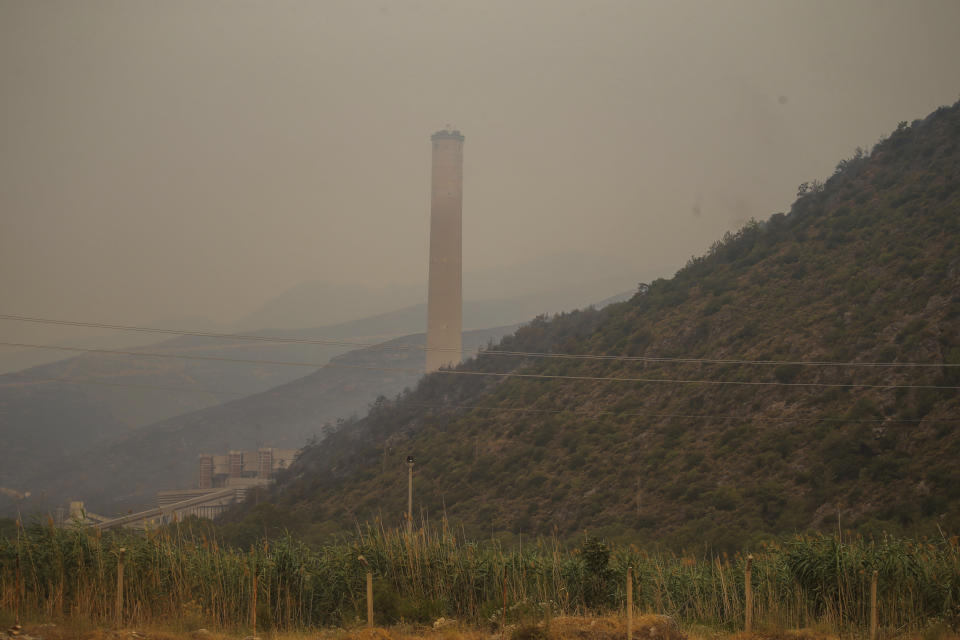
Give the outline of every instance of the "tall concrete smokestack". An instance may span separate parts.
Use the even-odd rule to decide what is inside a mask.
[[[432,181],[428,307],[426,371],[431,372],[445,366],[454,366],[460,363],[462,354],[462,287],[461,283],[462,255],[462,169],[464,136],[458,131],[443,130],[432,134]]]

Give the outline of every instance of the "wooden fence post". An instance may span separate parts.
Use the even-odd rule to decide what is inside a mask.
[[[872,575],[870,593],[870,600],[871,604],[870,615],[870,640],[876,640],[878,627],[877,597],[878,579],[878,571],[874,570]]]
[[[252,619],[252,635],[256,638],[257,618],[257,575],[255,567],[252,573],[252,605],[251,609]]]
[[[745,572],[745,633],[748,636],[752,634],[753,613],[752,575],[752,565],[753,557],[752,554],[747,557]]]
[[[367,615],[367,627],[374,627],[373,591],[373,575],[371,571],[367,571],[366,576]]]
[[[412,456],[407,456],[408,474],[408,499],[407,522],[407,532],[412,535],[413,529],[412,509],[413,503],[413,474],[414,460]]]
[[[501,631],[501,637],[505,637],[506,631],[507,597],[507,577],[506,568],[504,565],[503,586],[503,590],[502,594],[503,600],[502,620]]]
[[[14,599],[14,627],[19,630],[20,624],[23,586],[22,581],[22,577],[20,557],[20,546],[18,537],[17,545],[18,544],[16,559],[15,598]],[[17,524],[19,537],[19,530],[20,522],[18,517]]]
[[[124,564],[125,548],[120,548],[118,553],[117,574],[116,599],[116,624],[118,628],[122,627],[123,621],[123,593],[124,571]]]
[[[627,567],[626,600],[627,636],[627,640],[631,640],[632,638],[633,597],[633,567]]]

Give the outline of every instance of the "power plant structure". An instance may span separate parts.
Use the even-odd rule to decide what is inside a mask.
[[[235,504],[244,500],[248,491],[257,487],[265,487],[270,483],[277,472],[288,467],[293,461],[298,451],[272,448],[260,448],[254,451],[230,451],[227,455],[201,454],[198,459],[198,477],[197,488],[162,491],[157,493],[157,507],[143,511],[114,518],[108,518],[85,511],[83,502],[71,502],[70,509],[71,518],[80,521],[95,523],[98,528],[109,529],[121,527],[136,528],[150,528],[188,517],[215,518]]]
[[[445,129],[432,134],[432,172],[428,301],[428,313],[426,367],[428,374],[443,367],[459,365],[462,357],[462,221],[463,135],[457,130]]]

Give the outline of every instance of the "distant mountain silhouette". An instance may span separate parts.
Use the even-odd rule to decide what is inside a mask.
[[[0,485],[33,491],[36,496],[49,485],[48,499],[56,495],[57,477],[47,477],[45,469],[54,469],[66,479],[64,487],[89,487],[91,496],[114,495],[96,483],[97,474],[65,474],[75,460],[99,456],[116,438],[139,438],[148,425],[201,411],[207,407],[248,407],[235,401],[238,395],[254,395],[301,378],[312,368],[308,367],[90,354],[0,377],[0,432],[8,446],[0,450]],[[356,358],[355,347],[276,343],[184,336],[134,350],[239,359],[302,362],[323,366],[333,357]],[[379,343],[422,327],[427,313],[423,304],[385,314],[319,329],[263,330],[251,333],[273,337],[329,338],[359,343]],[[350,381],[354,387],[324,397],[321,409],[309,409],[310,416],[322,415],[324,420],[335,420],[365,408],[366,403],[380,394],[392,394],[417,381],[419,374],[404,373],[401,386],[395,388],[394,377],[371,371],[351,372],[332,367],[327,375]],[[536,296],[465,303],[465,322],[478,324],[503,319],[513,323],[566,304],[578,294],[563,291]],[[276,446],[299,447],[311,431],[292,426],[277,431],[271,426],[262,439]],[[152,500],[150,490],[184,481],[183,477],[160,472],[146,492],[135,490],[127,502]],[[466,331],[465,340],[475,347],[504,334],[495,330]],[[405,366],[422,370],[423,353],[405,360]],[[235,440],[225,426],[215,437],[220,444]],[[63,380],[88,380],[97,384],[72,384]],[[582,294],[598,296],[600,292],[586,291]],[[45,476],[40,484],[30,478]],[[193,447],[189,437],[183,446]]]
[[[54,465],[34,466],[31,473],[23,472],[17,483],[35,496],[24,504],[25,510],[46,508],[74,499],[84,500],[91,510],[109,515],[153,506],[157,490],[189,488],[194,484],[198,454],[269,446],[299,449],[309,438],[320,435],[325,425],[362,412],[380,396],[393,396],[413,384],[422,376],[424,333],[399,338],[377,346],[352,351],[333,358],[329,364],[308,375],[263,392],[145,426],[114,439],[77,454],[63,457]],[[515,330],[515,326],[464,332],[464,349],[475,350]],[[43,442],[34,439],[31,444],[42,449]]]

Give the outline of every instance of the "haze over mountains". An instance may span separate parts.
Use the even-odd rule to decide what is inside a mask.
[[[375,344],[418,332],[424,326],[425,304],[419,304],[374,316],[314,329],[272,329],[249,332],[261,336],[283,339],[343,340],[344,344],[304,344],[190,336],[179,337],[131,350],[174,357],[103,354],[88,354],[0,376],[0,416],[6,445],[0,453],[0,485],[43,493],[47,505],[72,498],[85,498],[103,512],[148,506],[156,489],[189,487],[196,455],[206,446],[255,446],[258,441],[271,446],[298,447],[323,423],[360,411],[379,394],[392,395],[415,382],[424,362],[414,357],[402,364],[412,370],[396,379],[368,370],[345,375],[337,392],[310,397],[317,407],[306,411],[311,417],[310,427],[286,425],[282,410],[273,421],[265,417],[258,423],[268,434],[256,439],[238,416],[257,404],[255,394],[292,382],[343,353],[349,361],[357,343]],[[512,325],[540,314],[575,308],[591,302],[606,304],[624,296],[598,300],[607,292],[615,292],[626,278],[610,277],[603,281],[572,279],[554,291],[511,298],[467,302],[464,306],[466,328]],[[151,425],[253,394],[252,402],[228,404],[233,423],[220,422],[179,439],[175,458],[155,455],[157,432]],[[113,480],[127,467],[153,473],[118,496]],[[126,442],[119,451],[130,452],[104,476],[96,460],[121,454],[106,454],[118,437]],[[504,329],[480,329],[466,333],[469,350],[504,335]],[[138,456],[151,458],[156,468],[136,462]],[[270,361],[301,363],[309,366],[271,365]],[[345,371],[334,367],[326,376],[334,379]],[[177,354],[213,360],[178,359]],[[172,428],[164,422],[161,433]]]
[[[468,536],[590,532],[681,545],[735,549],[751,538],[804,529],[853,528],[865,533],[957,531],[960,525],[960,132],[960,102],[909,124],[905,122],[871,151],[842,160],[827,183],[804,183],[791,209],[727,235],[669,279],[656,279],[627,302],[532,322],[495,348],[514,353],[569,353],[569,358],[487,354],[458,368],[458,372],[427,375],[412,393],[376,405],[366,417],[349,423],[305,452],[273,491],[269,519],[250,508],[236,516],[242,528],[280,523],[315,541],[374,517],[398,524],[405,505],[405,457],[417,458],[417,513],[464,527]]]
[[[398,283],[376,287],[344,281],[314,280],[298,284],[262,303],[253,311],[233,321],[219,324],[203,317],[185,315],[138,323],[145,326],[227,333],[260,333],[273,330],[297,330],[300,335],[366,338],[377,341],[421,331],[425,322],[425,283]],[[622,292],[632,291],[637,281],[634,271],[615,257],[589,253],[568,251],[545,255],[516,264],[464,274],[465,307],[464,314],[465,329],[477,329],[520,322],[541,314],[580,307]],[[134,334],[100,329],[44,325],[1,320],[7,341],[85,348],[119,349],[150,342]],[[0,375],[64,359],[64,352],[0,346]],[[98,321],[114,324],[139,324],[123,318],[83,317],[57,317],[63,320]],[[668,268],[650,268],[645,277],[666,273]],[[23,311],[7,308],[9,314]],[[373,317],[379,317],[372,323],[366,322]]]
[[[958,299],[957,105],[898,128],[897,123],[958,100],[960,3],[953,0],[845,0],[841,2],[698,1],[366,2],[40,2],[9,0],[0,4],[0,490],[0,519],[18,507],[41,515],[73,498],[109,515],[152,504],[154,490],[192,485],[197,453],[317,439],[269,497],[232,515],[245,549],[255,536],[287,527],[314,543],[375,517],[395,526],[405,505],[405,455],[416,456],[417,514],[462,526],[458,538],[598,535],[631,543],[732,550],[752,539],[813,529],[905,534],[960,533]],[[425,329],[429,265],[454,292],[462,275],[465,328],[492,339],[509,326],[496,355],[485,352],[456,371],[418,378],[419,363],[392,366],[390,350],[353,349],[415,338]],[[228,337],[159,335],[11,320],[15,316],[345,343],[269,342]],[[434,204],[442,193],[463,203],[456,225],[441,234],[463,250],[432,258]],[[463,132],[462,172],[435,172],[433,131]],[[132,354],[42,350],[37,344],[122,350]],[[459,300],[438,324],[454,335]],[[582,307],[613,298],[602,311]]]
[[[0,375],[0,420],[6,445],[0,452],[0,486],[20,487],[31,469],[60,465],[62,459],[95,449],[133,429],[275,387],[296,379],[355,348],[349,344],[289,344],[238,339],[183,336],[131,349],[130,343],[143,343],[155,334],[71,327],[72,331],[92,333],[95,337],[62,342],[37,338],[38,342],[85,348],[120,349],[175,357],[162,357],[90,353]],[[394,286],[375,291],[364,287],[307,283],[282,294],[243,320],[232,330],[270,337],[341,340],[350,343],[375,344],[424,330],[427,305],[420,303],[425,287]],[[502,269],[469,274],[466,282],[477,297],[503,292],[514,296],[465,301],[464,322],[466,329],[482,329],[520,323],[538,315],[577,308],[634,288],[637,282],[617,260],[580,253],[564,253]],[[3,325],[26,327],[41,335],[63,327],[6,320]],[[182,328],[218,331],[197,319],[198,324]],[[36,350],[46,358],[71,352]],[[303,367],[271,364],[265,361],[304,363]],[[212,360],[178,359],[177,354]],[[383,309],[387,312],[366,316],[362,314]],[[262,361],[234,363],[228,359]],[[311,321],[326,323],[308,328]]]
[[[616,293],[632,290],[636,283],[634,270],[615,256],[583,252],[566,251],[554,253],[527,260],[521,263],[483,270],[467,270],[463,275],[464,300],[476,307],[502,305],[501,313],[513,313],[516,317],[500,324],[523,321],[540,313],[582,306]],[[395,284],[377,287],[316,280],[302,283],[283,292],[240,320],[236,326],[241,329],[272,328],[297,328],[319,324],[329,325],[425,304],[426,282]],[[465,329],[482,328],[496,324],[472,315],[469,308],[464,308]],[[316,319],[310,324],[303,323],[307,318]],[[666,272],[666,268],[651,271]],[[531,314],[538,304],[541,308]]]
[[[34,500],[25,502],[25,508],[47,508],[75,499],[83,499],[91,510],[108,515],[152,507],[158,490],[191,488],[196,484],[197,458],[200,453],[225,453],[233,449],[253,449],[263,446],[295,449],[304,446],[309,439],[321,437],[324,429],[339,419],[363,413],[378,396],[393,396],[415,383],[422,376],[424,334],[403,337],[372,347],[354,350],[333,358],[330,363],[314,372],[265,391],[132,430],[118,438],[58,459],[55,463],[20,470],[17,485],[33,492]],[[473,351],[515,330],[516,326],[464,332],[464,348]]]

